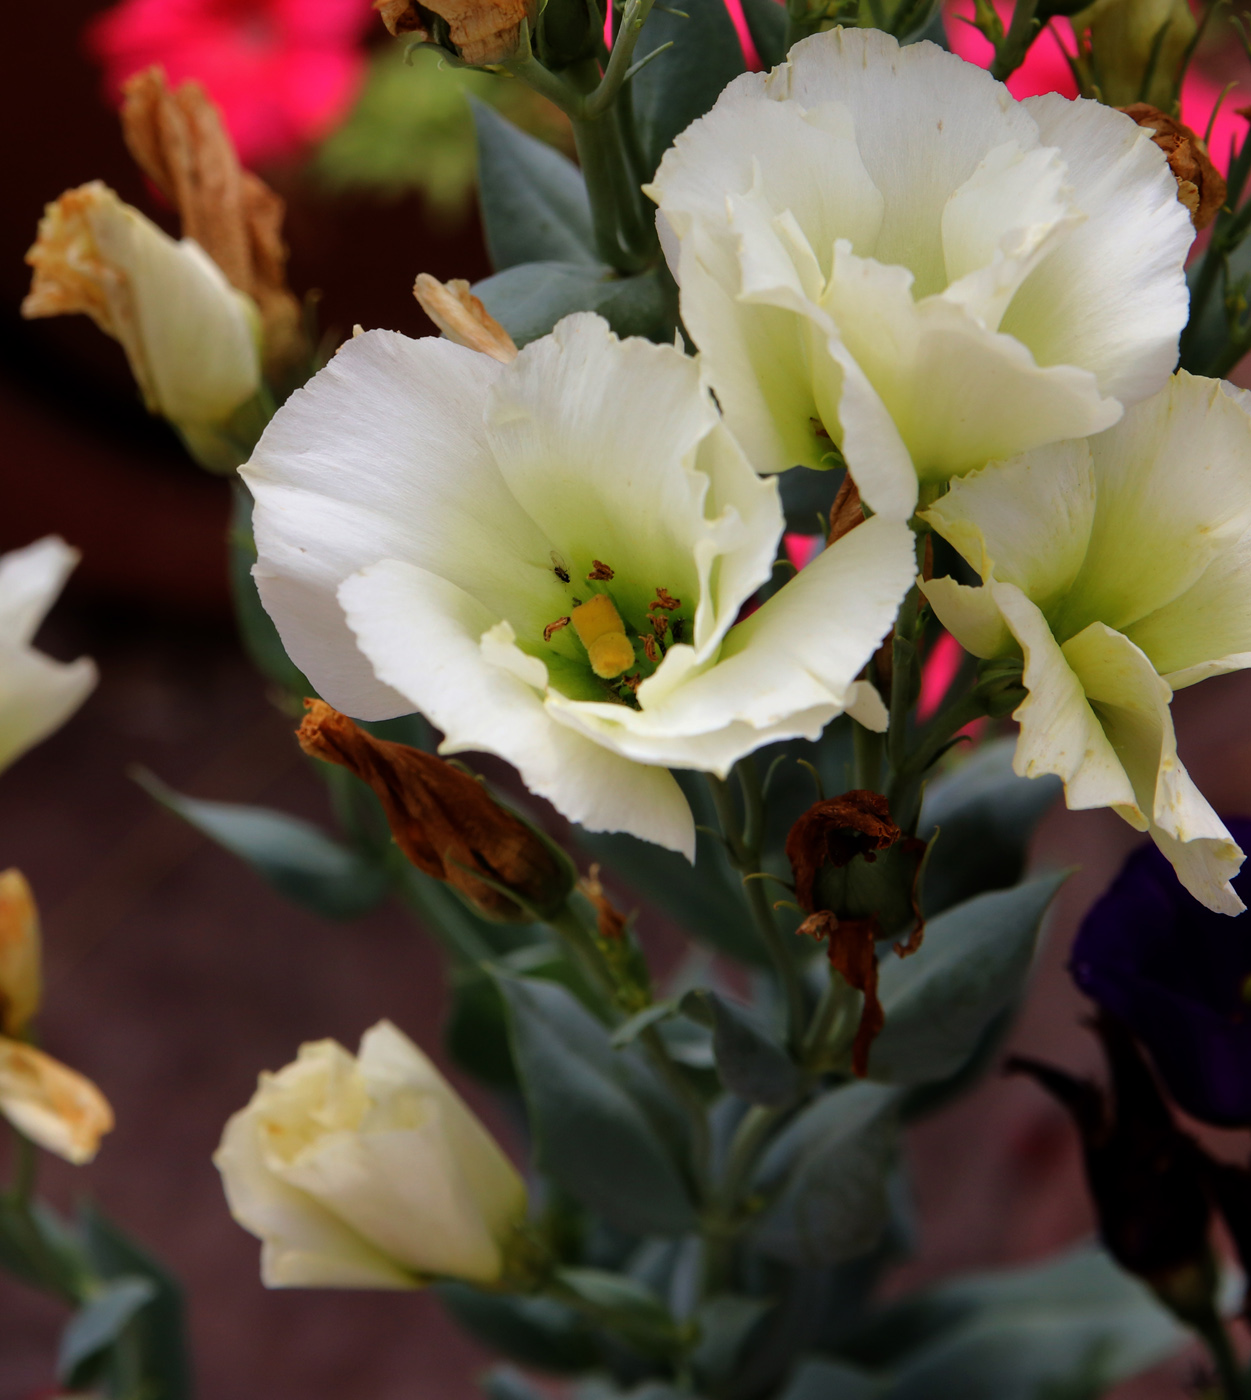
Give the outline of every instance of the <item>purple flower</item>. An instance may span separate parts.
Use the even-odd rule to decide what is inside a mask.
[[[1164,856],[1152,845],[1133,852],[1112,886],[1087,914],[1075,943],[1069,970],[1080,988],[1098,1004],[1125,1022],[1145,1046],[1175,1101],[1189,1114],[1208,1123],[1230,1126],[1251,1125],[1251,911],[1236,918],[1210,912],[1185,892]],[[1251,839],[1251,818],[1227,820],[1233,838],[1245,846]],[[1251,905],[1251,868],[1249,864],[1232,883],[1243,899]]]

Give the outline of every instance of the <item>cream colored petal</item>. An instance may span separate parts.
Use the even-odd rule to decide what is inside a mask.
[[[39,627],[63,589],[68,578],[80,560],[81,554],[56,536],[47,536],[25,547],[0,555],[0,644],[23,646],[32,642]]]
[[[1101,398],[1090,373],[1068,367],[1040,368],[1020,342],[984,329],[964,309],[938,296],[915,302],[910,276],[901,268],[859,258],[841,243],[836,250],[834,274],[822,302],[842,341],[889,412],[922,480],[941,480],[1061,438],[1084,437],[1118,420],[1121,410],[1115,402]]]
[[[965,586],[949,576],[918,581],[918,585],[940,622],[956,639],[965,650],[980,658],[990,659],[1010,654],[1016,641],[1003,618],[991,588]]]
[[[1139,807],[1131,781],[1086,696],[1084,688],[1037,607],[1014,585],[992,581],[987,585],[1009,628],[1022,648],[1024,659],[1023,682],[1029,694],[1012,716],[1021,725],[1013,766],[1018,775],[1033,778],[1052,772],[1063,780],[1068,808],[1078,810],[1110,806],[1140,831],[1149,824]]]
[[[1079,440],[1046,446],[1012,460],[992,464],[957,481],[923,516],[985,578],[992,572],[1001,581],[1015,584],[1046,614],[1070,589],[1085,560],[1096,512],[1096,486],[1090,450],[1086,442]],[[980,655],[996,654],[970,648]]]
[[[41,943],[38,912],[28,882],[19,870],[11,868],[0,874],[0,1031],[7,1036],[17,1036],[28,1024],[39,1009],[42,994]]]
[[[262,1125],[254,1103],[230,1117],[213,1160],[221,1175],[229,1207],[238,1223],[262,1240],[262,1281],[269,1287],[327,1287],[385,1289],[411,1289],[418,1286],[417,1280],[367,1242],[306,1193],[278,1179],[266,1164],[260,1137]]]
[[[84,657],[70,663],[57,662],[37,651],[0,646],[0,771],[61,727],[80,706],[95,687],[98,677],[94,662]]]
[[[92,1161],[99,1148],[101,1138],[115,1126],[112,1110],[98,1088],[85,1077],[32,1046],[0,1036],[0,1113],[35,1144],[77,1166]]]
[[[1095,374],[1101,392],[1128,404],[1149,396],[1163,386],[1176,363],[1178,338],[1189,313],[1183,266],[1195,233],[1163,154],[1127,116],[1093,101],[1049,95],[1027,99],[1023,106],[1038,123],[1042,144],[1060,148],[1085,222],[1066,235],[1031,274],[1004,316],[1000,329],[1023,340],[1040,365],[1073,364]]]
[[[1219,913],[1238,914],[1245,907],[1229,883],[1242,865],[1243,854],[1179,762],[1170,710],[1171,692],[1142,651],[1121,634],[1097,622],[1064,644],[1063,653],[1081,682],[1134,789],[1140,811],[1149,815],[1149,833],[1173,864],[1183,884],[1197,900]]]
[[[446,734],[442,752],[488,751],[515,765],[529,790],[549,799],[566,816],[592,830],[623,830],[694,857],[694,822],[677,782],[665,769],[635,764],[558,722],[544,710],[542,695],[514,672],[489,662],[480,641],[498,622],[480,603],[438,576],[397,561],[385,561],[348,580],[339,591],[345,613],[363,654],[371,660],[381,681],[403,695]]]
[[[1121,631],[1178,598],[1196,582],[1221,551],[1235,546],[1251,525],[1251,413],[1217,381],[1178,373],[1160,394],[1129,409],[1123,422],[1091,442],[1098,503],[1086,558],[1063,607],[1053,620],[1060,635],[1073,635],[1095,619]]]

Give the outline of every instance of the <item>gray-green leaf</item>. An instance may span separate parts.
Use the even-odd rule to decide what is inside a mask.
[[[603,316],[621,337],[636,335],[659,341],[672,341],[676,319],[676,299],[671,278],[663,267],[625,278],[603,264],[566,261],[531,261],[514,265],[475,285],[474,292],[520,347],[547,334],[563,316],[586,310]]]
[[[72,1388],[82,1367],[117,1341],[136,1313],[156,1296],[156,1286],[149,1278],[127,1275],[109,1281],[73,1316],[62,1333],[57,1355],[57,1375],[62,1384]]]

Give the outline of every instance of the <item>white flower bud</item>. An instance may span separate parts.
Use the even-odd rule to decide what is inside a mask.
[[[150,411],[162,415],[180,430],[192,451],[209,465],[227,465],[214,441],[218,431],[260,389],[259,322],[254,303],[232,287],[214,261],[192,239],[174,240],[98,180],[67,192],[47,207],[36,242],[26,257],[36,272],[22,311],[27,318],[84,312],[121,344]]]
[[[303,1045],[296,1061],[275,1074],[264,1074],[250,1104],[230,1119],[215,1157],[234,1218],[263,1241],[262,1280],[269,1287],[413,1288],[438,1275],[489,1284],[502,1276],[507,1245],[526,1212],[526,1191],[521,1178],[487,1131],[424,1054],[388,1021],[366,1032],[356,1058],[330,1039]]]

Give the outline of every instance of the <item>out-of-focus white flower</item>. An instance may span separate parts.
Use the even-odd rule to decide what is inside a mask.
[[[101,1139],[114,1125],[113,1113],[102,1093],[91,1081],[35,1047],[6,1037],[0,1037],[0,1113],[34,1143],[76,1165],[86,1164],[97,1154]]]
[[[191,450],[209,465],[221,465],[220,429],[257,394],[261,381],[258,313],[252,300],[233,288],[215,262],[191,239],[175,241],[98,180],[64,193],[46,208],[36,243],[26,255],[35,275],[21,311],[29,318],[84,312],[121,344],[150,411],[166,418],[179,429]]]
[[[1251,666],[1251,395],[1218,381],[1178,374],[1158,395],[1130,409],[1119,425],[1089,440],[1053,445],[968,475],[923,515],[982,574],[983,586],[972,589],[944,577],[921,584],[938,617],[968,650],[984,658],[1023,656],[1026,699],[1014,713],[1021,726],[1014,767],[1024,777],[1053,773],[1063,778],[1070,808],[1112,807],[1138,830],[1148,831],[1192,894],[1210,908],[1232,914],[1244,908],[1229,884],[1244,856],[1178,760],[1169,705],[1173,691],[1212,675]]]
[[[1127,117],[1097,103],[1047,95],[1018,102],[984,71],[924,42],[902,48],[885,33],[833,30],[802,41],[773,73],[738,77],[668,151],[648,192],[659,203],[662,240],[681,289],[681,311],[730,426],[759,470],[828,463],[831,443],[841,448],[867,504],[880,514],[910,515],[921,482],[936,482],[1052,441],[1085,436],[1113,425],[1125,405],[1158,391],[1173,368],[1189,304],[1182,269],[1194,233],[1163,155]]]
[[[357,1058],[331,1040],[302,1045],[297,1060],[275,1074],[263,1074],[251,1103],[229,1120],[215,1158],[234,1217],[263,1241],[262,1280],[269,1287],[413,1288],[432,1277],[453,1277],[487,1284],[501,1277],[510,1240],[526,1214],[527,1196],[522,1180],[487,1131],[423,1053],[386,1020],[364,1034]]]
[[[58,538],[49,536],[24,548],[0,556],[0,771],[61,726],[75,711],[97,683],[95,664],[85,657],[67,664],[55,661],[30,646],[37,629],[59,593],[80,555]]]
[[[855,678],[889,628],[914,571],[912,536],[903,523],[876,518],[853,530],[743,622],[739,611],[769,577],[784,523],[775,482],[758,478],[724,425],[693,361],[668,347],[614,337],[599,317],[578,314],[504,364],[445,341],[371,332],[355,338],[277,413],[243,473],[256,498],[257,586],[290,655],[336,708],[369,720],[419,709],[447,735],[441,752],[486,751],[513,762],[528,786],[590,829],[621,830],[693,855],[694,819],[669,766],[725,773],[740,756],[777,739],[815,735],[842,710],[881,730],[887,717],[875,690]]]

